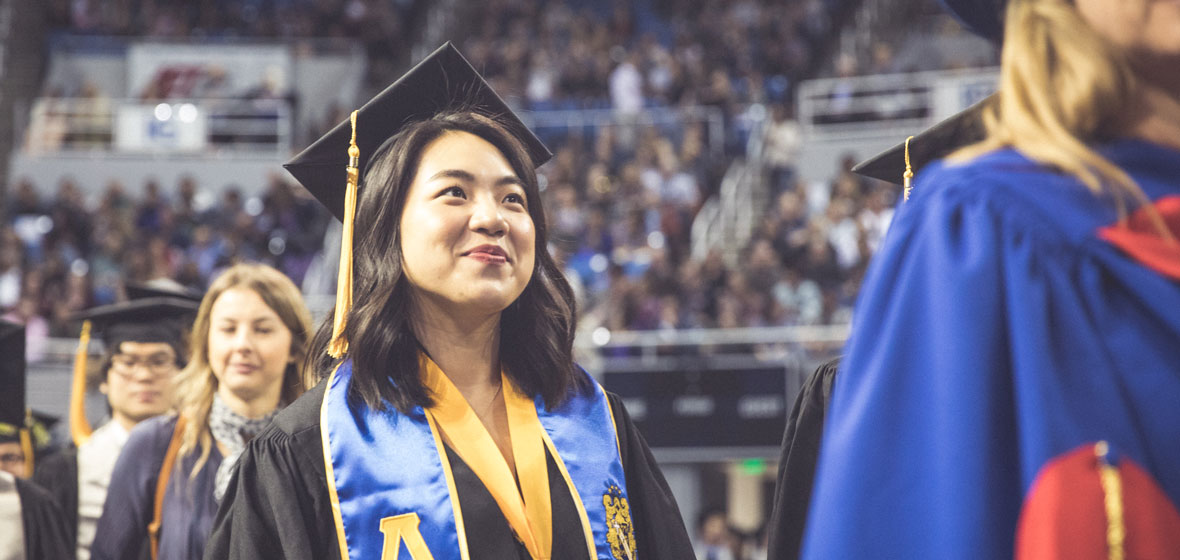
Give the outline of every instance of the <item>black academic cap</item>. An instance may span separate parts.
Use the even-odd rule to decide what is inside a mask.
[[[1006,8],[1007,0],[941,0],[944,7],[966,27],[973,32],[988,39],[995,41],[1001,41],[1003,34],[1003,12]]]
[[[360,151],[359,166],[362,177],[369,158],[386,140],[399,132],[405,125],[427,119],[445,110],[472,110],[498,119],[514,132],[526,147],[534,166],[539,166],[552,158],[552,153],[526,126],[451,43],[447,42],[362,106],[357,112],[356,143]],[[283,166],[338,219],[343,220],[346,176],[345,171],[349,163],[348,150],[353,129],[346,119]]]
[[[130,301],[95,307],[72,316],[76,320],[88,320],[92,323],[94,331],[102,338],[108,350],[116,349],[120,343],[127,341],[138,342],[162,342],[176,346],[180,344],[184,333],[190,325],[199,307],[198,301],[177,297],[149,297]]]
[[[957,149],[984,139],[986,132],[983,126],[982,113],[985,106],[993,99],[993,95],[915,135],[909,142],[909,157],[912,170],[916,173],[928,163],[944,157]],[[904,141],[889,149],[854,166],[852,172],[896,184],[902,184],[906,165],[906,144]]]
[[[200,303],[204,295],[202,292],[179,285],[153,284],[155,283],[129,283],[125,286],[127,295],[130,300],[138,300],[150,298],[178,298]]]
[[[26,412],[26,372],[25,349],[25,329],[23,325],[0,320],[0,441],[16,441],[15,430],[25,426]],[[12,437],[7,436],[12,431]]]

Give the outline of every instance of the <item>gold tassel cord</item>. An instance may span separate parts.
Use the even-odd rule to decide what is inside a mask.
[[[347,315],[352,305],[352,290],[354,217],[356,209],[359,178],[359,160],[360,152],[356,143],[357,111],[353,111],[350,117],[352,134],[348,150],[349,162],[347,169],[347,177],[339,269],[332,338],[328,351],[333,358],[340,358],[348,352],[348,343],[343,334]]]
[[[25,427],[19,430],[20,444],[24,456],[25,470],[25,475],[28,479],[32,477],[35,466],[34,448],[32,443],[31,430]],[[26,426],[32,424],[27,419]]]
[[[1117,466],[1111,464],[1109,454],[1109,446],[1104,440],[1095,444],[1095,452],[1098,458],[1100,479],[1104,494],[1104,503],[1107,520],[1107,533],[1108,559],[1113,560],[1124,560],[1126,531],[1123,505],[1121,481]]]
[[[92,432],[92,428],[85,415],[86,382],[87,358],[91,334],[91,321],[84,321],[79,339],[79,344],[75,357],[70,403],[69,424],[71,436],[76,446],[80,446],[88,440]]]
[[[910,136],[906,139],[904,148],[905,168],[903,175],[903,184],[904,188],[903,193],[903,200],[908,202],[912,189],[912,180],[914,176],[911,163],[909,145],[914,136]]]

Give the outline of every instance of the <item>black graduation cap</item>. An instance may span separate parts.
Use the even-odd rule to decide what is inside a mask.
[[[25,426],[26,414],[25,400],[26,394],[25,330],[22,325],[0,320],[0,426],[0,441],[15,441],[13,432]]]
[[[982,120],[983,109],[994,99],[994,95],[987,98],[913,136],[908,142],[908,166],[906,153],[907,143],[903,142],[854,166],[851,170],[858,174],[896,184],[902,184],[907,166],[915,173],[930,162],[942,158],[961,147],[983,140],[986,134]]]
[[[1001,41],[1003,34],[1003,12],[1006,7],[1007,0],[941,0],[944,7],[970,30],[975,33],[993,41]]]
[[[31,476],[34,465],[35,452],[48,446],[50,442],[49,429],[57,418],[32,411],[26,407],[26,382],[27,368],[25,351],[26,343],[25,329],[23,325],[0,320],[0,443],[20,443],[24,454],[27,476]]]
[[[93,431],[85,415],[86,376],[89,342],[92,328],[101,337],[108,353],[116,351],[123,342],[166,343],[174,348],[178,358],[183,359],[184,338],[199,308],[199,301],[183,297],[145,297],[140,299],[96,307],[76,314],[72,318],[84,322],[75,359],[70,404],[70,432],[76,445],[81,445]]]
[[[359,168],[361,176],[370,157],[382,144],[408,124],[427,119],[445,110],[470,110],[499,119],[524,143],[535,167],[540,166],[552,157],[552,153],[524,124],[453,45],[448,41],[363,106],[356,112],[356,144],[359,149]],[[345,171],[349,163],[348,149],[353,130],[350,122],[345,120],[284,165],[290,173],[339,219],[344,220],[345,196]]]
[[[172,296],[168,297],[149,297],[92,308],[72,316],[76,320],[90,321],[108,349],[117,349],[122,342],[161,342],[176,345],[180,343],[184,333],[190,325],[199,307],[199,300]]]
[[[203,293],[197,290],[191,289],[181,285],[149,283],[128,283],[125,288],[129,300],[138,300],[150,298],[177,298],[189,300],[199,304],[203,298]]]

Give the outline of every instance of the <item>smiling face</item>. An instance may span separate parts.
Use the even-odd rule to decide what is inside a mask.
[[[218,390],[223,399],[250,402],[273,402],[277,407],[286,368],[291,362],[292,333],[274,310],[270,308],[254,290],[242,287],[226,289],[214,302],[211,309],[207,351],[209,364],[219,383]]]
[[[179,370],[175,350],[170,344],[159,342],[140,342],[124,341],[119,344],[117,352],[112,355],[105,380],[100,386],[100,391],[106,395],[112,411],[112,418],[128,428],[143,420],[166,412],[171,405],[173,393],[172,379]]]
[[[400,226],[401,247],[405,274],[417,298],[454,316],[500,313],[519,297],[531,279],[534,267],[536,233],[528,208],[525,190],[509,162],[495,146],[480,137],[466,132],[450,131],[437,138],[423,150],[417,170],[407,193]]]

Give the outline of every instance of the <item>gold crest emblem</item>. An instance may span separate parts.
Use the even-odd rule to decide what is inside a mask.
[[[618,560],[636,560],[635,554],[636,546],[628,502],[617,485],[609,484],[603,496],[603,504],[605,508],[607,529],[607,540],[610,546],[612,557]]]

